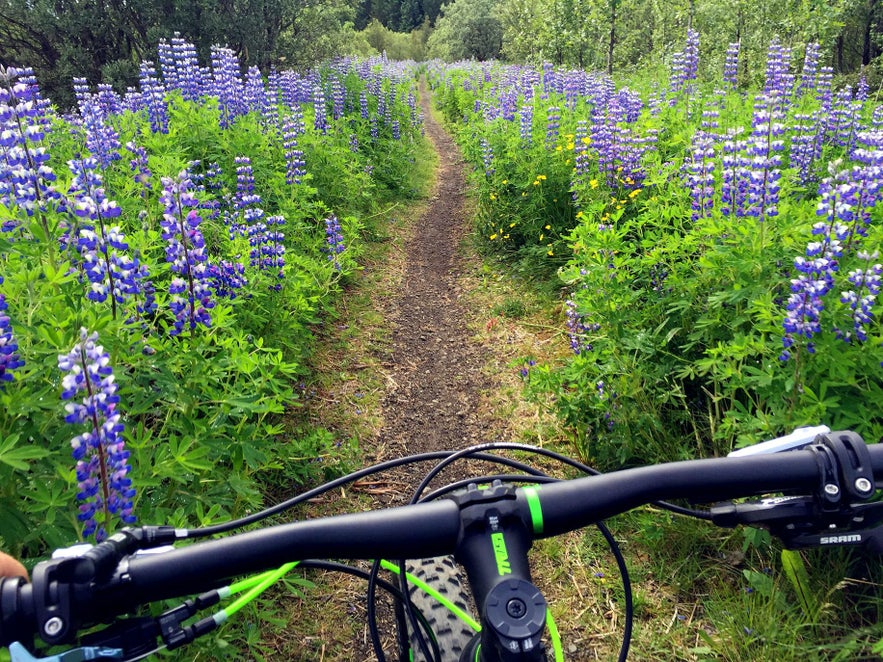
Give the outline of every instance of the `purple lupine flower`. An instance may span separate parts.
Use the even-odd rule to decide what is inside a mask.
[[[285,248],[283,243],[284,235],[279,228],[285,224],[286,220],[284,216],[278,215],[268,217],[265,222],[259,222],[249,227],[250,261],[251,265],[263,270],[276,270],[276,277],[280,280],[284,278],[285,254]],[[272,289],[281,289],[281,284],[277,283]]]
[[[13,376],[12,371],[24,365],[24,361],[20,357],[18,350],[18,345],[13,333],[11,325],[11,321],[6,312],[8,308],[4,294],[0,293],[0,390],[3,386],[2,382],[8,382],[13,380]],[[5,281],[0,276],[0,285]]]
[[[731,42],[726,52],[723,76],[724,81],[730,84],[733,88],[737,87],[740,46],[740,42]]]
[[[547,149],[554,149],[558,139],[560,123],[560,108],[556,106],[550,106],[547,110],[547,121],[546,144]]]
[[[868,99],[869,87],[866,76],[862,75],[859,79],[856,89],[855,98],[858,101],[863,102]]]
[[[820,48],[819,43],[807,43],[802,73],[800,81],[797,91],[798,95],[813,93],[815,92],[817,83]]]
[[[368,98],[365,90],[360,91],[360,111],[362,119],[368,120],[369,116],[369,109]]]
[[[298,147],[298,136],[304,132],[303,125],[303,117],[298,106],[296,112],[286,119],[282,127],[283,148],[285,152],[286,164],[286,183],[290,185],[300,184],[306,173],[304,155]]]
[[[738,132],[731,132],[723,143],[721,212],[725,215],[743,216],[745,211],[750,170],[748,166],[749,160],[745,153],[746,141],[737,139]]]
[[[133,158],[129,162],[130,169],[134,174],[134,181],[141,186],[142,192],[142,196],[146,196],[152,189],[152,174],[148,164],[148,155],[145,148],[136,144],[134,141],[126,142],[126,148],[131,154]]]
[[[816,89],[816,99],[819,103],[823,112],[829,112],[833,103],[833,68],[829,66],[825,67],[821,67],[817,78]]]
[[[783,323],[783,351],[779,358],[783,361],[788,361],[798,338],[806,339],[806,349],[813,354],[815,350],[812,338],[821,331],[820,317],[824,307],[823,297],[834,287],[834,276],[839,269],[839,262],[844,250],[843,242],[850,237],[851,227],[841,221],[846,216],[851,215],[851,206],[846,202],[852,194],[853,187],[849,182],[849,171],[843,171],[823,180],[820,186],[820,199],[816,213],[820,216],[826,216],[826,220],[813,225],[812,235],[819,238],[808,243],[804,256],[795,257],[794,265],[799,275],[791,281],[791,294],[786,305],[786,313]],[[837,168],[835,162],[830,168]]]
[[[778,207],[781,172],[781,157],[778,153],[784,150],[784,141],[781,137],[784,133],[783,114],[779,109],[780,105],[775,98],[760,95],[755,101],[753,120],[753,131],[747,142],[746,149],[749,169],[748,184],[745,201],[744,214],[755,217],[762,221],[778,214]]]
[[[778,37],[774,37],[769,47],[768,52],[765,87],[763,92],[771,101],[775,111],[784,112],[793,87],[794,77],[790,70],[791,49],[779,42]]]
[[[165,134],[169,132],[168,106],[165,98],[166,90],[157,75],[153,62],[145,61],[140,64],[140,76],[141,100],[146,107],[152,132]]]
[[[688,29],[687,34],[687,39],[684,54],[684,80],[688,81],[697,79],[699,59],[699,46],[700,36],[698,31],[692,29]]]
[[[180,86],[176,62],[171,44],[164,38],[159,40],[157,51],[159,68],[165,85],[168,90],[178,89]]]
[[[324,93],[321,87],[317,86],[314,89],[314,99],[313,103],[314,109],[314,126],[315,130],[324,134],[327,133],[328,128],[327,111]]]
[[[584,120],[579,120],[575,131],[573,147],[574,153],[574,168],[572,176],[572,188],[576,189],[584,184],[589,174],[590,159],[588,146],[589,142],[587,122]],[[577,192],[574,189],[574,200],[576,201]]]
[[[108,221],[121,215],[122,211],[116,202],[107,198],[103,186],[101,174],[97,171],[98,162],[95,157],[67,162],[74,176],[69,191],[71,198],[70,208],[75,217],[88,221],[84,225],[77,224],[77,235],[69,237],[67,241],[75,244],[81,255],[80,267],[91,285],[86,298],[101,303],[111,298],[112,315],[116,320],[118,304],[123,304],[131,296],[140,293],[139,273],[139,263],[126,253],[128,245],[119,226],[107,226]]]
[[[115,92],[110,84],[104,83],[99,83],[96,87],[96,92],[95,99],[100,106],[105,116],[117,115],[121,114],[124,110],[120,96]]]
[[[247,280],[244,274],[244,266],[240,263],[235,263],[223,260],[216,264],[211,264],[208,269],[210,281],[210,285],[217,297],[223,297],[233,300],[237,295],[237,291],[247,284]]]
[[[687,176],[687,183],[690,189],[692,204],[692,221],[708,217],[714,206],[714,195],[715,191],[714,180],[714,137],[700,130],[694,134],[690,158],[684,165]]]
[[[846,280],[856,288],[841,293],[841,302],[849,305],[852,315],[854,333],[859,342],[865,342],[867,338],[867,325],[873,321],[873,315],[872,308],[880,291],[881,281],[881,273],[883,273],[883,265],[876,263],[872,265],[870,261],[879,259],[879,254],[876,250],[870,254],[864,251],[859,251],[856,256],[867,264],[866,268],[861,268],[850,271]]]
[[[204,239],[198,227],[202,220],[196,209],[198,201],[192,190],[192,182],[185,170],[176,179],[162,178],[163,190],[160,200],[166,206],[161,223],[163,239],[167,240],[166,261],[170,263],[172,271],[179,275],[173,278],[169,290],[172,297],[170,305],[176,319],[170,335],[179,335],[187,324],[191,332],[200,324],[207,327],[211,325],[210,309],[215,305],[211,298]]]
[[[495,171],[493,166],[494,158],[494,152],[492,147],[486,138],[482,137],[479,142],[482,152],[482,157],[486,178],[492,177]]]
[[[237,188],[232,203],[233,209],[225,213],[224,218],[229,227],[231,240],[238,234],[245,236],[249,234],[249,228],[263,221],[264,211],[257,206],[261,203],[261,196],[255,193],[255,183],[250,158],[243,156],[234,158],[237,176]]]
[[[245,114],[248,109],[245,103],[243,87],[239,72],[239,64],[234,52],[230,49],[217,46],[213,46],[211,50],[212,74],[212,94],[218,98],[220,114],[219,124],[223,129],[231,126],[237,117]]]
[[[570,341],[571,348],[575,355],[580,355],[593,350],[593,346],[589,339],[592,334],[597,332],[600,328],[600,324],[586,322],[584,315],[579,312],[577,303],[572,299],[565,300],[565,325]]]
[[[820,316],[824,306],[822,298],[831,288],[826,278],[814,278],[811,274],[803,273],[796,278],[791,280],[791,294],[786,305],[786,313],[783,323],[783,351],[778,358],[782,361],[790,360],[797,336],[807,339],[806,347],[808,352],[815,353],[814,343],[810,339],[821,331]]]
[[[58,355],[58,368],[67,374],[62,379],[62,399],[67,400],[65,421],[73,425],[86,425],[86,430],[71,439],[72,455],[76,463],[79,509],[78,520],[84,523],[83,536],[87,537],[94,534],[98,541],[105,539],[113,517],[118,518],[124,525],[136,522],[133,512],[133,499],[136,493],[129,476],[128,453],[121,435],[125,428],[116,409],[119,399],[109,356],[102,346],[97,344],[98,335],[81,328],[79,341],[68,354]],[[73,401],[79,394],[83,394],[82,402]]]
[[[724,98],[726,91],[719,89],[715,89],[713,95],[706,100],[702,111],[700,128],[704,131],[717,131],[720,127],[719,122],[721,109],[724,107]]]
[[[29,218],[40,212],[64,208],[62,196],[55,188],[56,175],[48,164],[50,156],[43,142],[47,133],[50,121],[49,108],[42,98],[36,81],[30,69],[4,68],[0,65],[0,204],[22,210]],[[10,232],[21,226],[17,218],[5,219],[0,230]]]
[[[332,214],[325,219],[326,239],[326,246],[325,250],[335,270],[340,272],[341,268],[338,257],[345,249],[344,238],[340,224],[336,216]]]
[[[245,107],[249,110],[258,113],[262,118],[266,115],[269,105],[267,97],[266,90],[262,74],[257,66],[250,66],[247,71],[245,83],[243,89]]]
[[[533,140],[533,106],[528,104],[521,105],[520,116],[520,131],[521,143],[523,147],[528,147],[532,146]]]
[[[338,119],[342,117],[344,112],[345,94],[345,89],[338,78],[333,78],[330,84],[331,88],[332,110],[333,119]]]
[[[536,365],[536,361],[530,358],[519,370],[519,374],[522,379],[526,379],[529,377],[531,368],[532,368]]]
[[[181,38],[180,33],[175,32],[171,40],[161,39],[158,46],[158,57],[165,85],[168,90],[179,89],[185,101],[198,101],[201,93],[202,76],[198,63],[196,49],[194,45]]]
[[[115,161],[121,159],[119,134],[116,130],[108,121],[104,110],[95,96],[91,94],[80,103],[80,111],[82,118],[86,141],[86,147],[97,160],[102,170],[106,170]]]
[[[861,117],[863,103],[852,98],[851,91],[847,88],[843,88],[837,94],[831,109],[828,128],[828,133],[834,144],[846,147],[847,152],[851,152],[855,146],[858,133],[862,130]]]

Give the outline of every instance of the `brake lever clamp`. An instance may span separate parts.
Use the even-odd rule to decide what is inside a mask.
[[[857,433],[849,431],[837,431],[818,435],[816,440],[823,447],[829,449],[834,456],[835,464],[839,474],[840,485],[849,497],[863,501],[869,499],[875,493],[875,485],[870,454],[864,441]],[[829,489],[827,483],[822,489],[827,493]],[[810,447],[812,451],[818,448],[818,444]]]
[[[753,502],[736,504],[729,502],[715,505],[711,510],[712,521],[719,526],[732,527],[740,524],[764,528],[777,537],[790,549],[831,546],[863,546],[876,553],[883,550],[883,502],[864,503],[875,494],[875,483],[871,467],[870,453],[860,436],[852,432],[838,431],[818,434],[807,449],[813,452],[819,471],[819,483],[812,495],[775,497]]]

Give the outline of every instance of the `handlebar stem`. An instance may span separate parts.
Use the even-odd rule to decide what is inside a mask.
[[[452,497],[461,508],[462,533],[454,556],[466,570],[476,603],[480,608],[482,626],[480,660],[490,662],[538,662],[546,660],[545,650],[541,640],[545,625],[547,604],[541,593],[532,583],[527,554],[532,544],[532,535],[528,527],[529,513],[525,511],[514,487],[495,481],[490,488],[480,489],[474,484]]]

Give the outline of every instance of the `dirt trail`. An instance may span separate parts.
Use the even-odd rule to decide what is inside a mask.
[[[466,205],[464,161],[454,140],[431,115],[429,93],[421,94],[427,135],[438,151],[440,162],[436,188],[405,252],[407,261],[400,291],[393,293],[386,306],[386,316],[393,329],[393,344],[389,378],[390,387],[383,400],[383,425],[377,441],[376,454],[378,458],[399,457],[408,453],[464,447],[474,443],[496,440],[500,437],[499,421],[493,422],[479,410],[480,394],[491,386],[483,372],[488,350],[472,340],[457,278],[462,270],[459,246],[471,223]]]

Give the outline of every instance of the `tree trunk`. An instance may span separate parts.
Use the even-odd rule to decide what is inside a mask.
[[[835,44],[835,51],[834,55],[835,59],[835,68],[838,73],[843,73],[844,49],[844,37],[842,33],[837,38]]]
[[[613,61],[615,41],[615,31],[617,0],[611,0],[610,5],[611,10],[610,21],[610,27],[608,48],[607,61],[607,71],[608,75],[612,75],[613,71]]]
[[[864,28],[862,54],[862,66],[868,66],[874,57],[874,49],[872,37],[877,0],[867,0],[867,8],[866,19]]]

